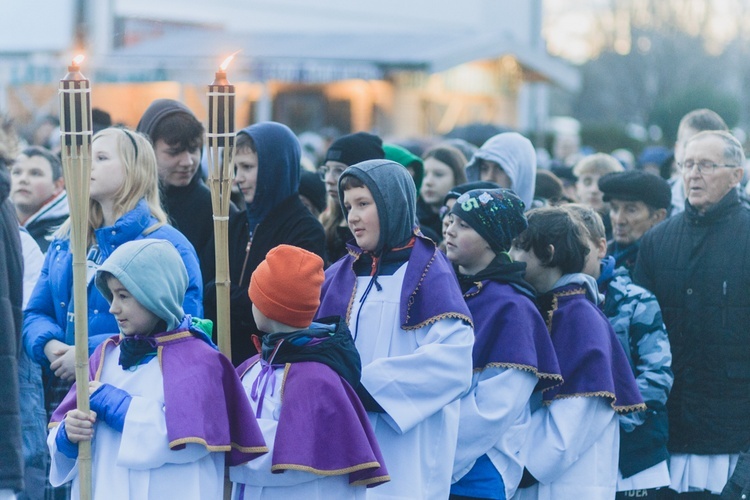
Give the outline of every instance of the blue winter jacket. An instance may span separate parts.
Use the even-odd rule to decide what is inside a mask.
[[[53,339],[72,344],[71,338],[66,341],[66,331],[73,316],[72,297],[73,274],[72,269],[72,254],[69,247],[70,239],[56,239],[51,244],[47,253],[41,274],[24,313],[23,330],[24,347],[31,358],[45,367],[49,367],[49,362],[44,353],[44,344]],[[96,241],[105,259],[118,247],[125,242],[145,238],[165,239],[173,244],[179,252],[188,271],[189,283],[183,306],[185,314],[203,317],[202,294],[202,280],[198,258],[193,247],[181,233],[171,226],[165,225],[146,235],[142,233],[158,221],[151,215],[146,200],[141,200],[134,209],[124,215],[112,226],[100,228],[95,231]],[[89,354],[108,337],[120,330],[113,315],[109,313],[109,305],[91,279],[88,286]]]

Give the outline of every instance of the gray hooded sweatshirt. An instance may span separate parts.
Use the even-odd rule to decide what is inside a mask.
[[[105,273],[109,273],[119,280],[128,291],[141,305],[166,322],[167,332],[176,329],[180,324],[185,314],[182,305],[188,285],[188,276],[180,254],[169,241],[157,239],[141,239],[125,243],[116,249],[97,271],[95,285],[111,305],[113,297],[107,285]],[[151,332],[141,332],[146,335]]]
[[[340,177],[338,189],[343,213],[346,218],[349,214],[343,204],[344,192],[341,186],[341,180],[348,176],[352,176],[362,181],[371,192],[377,208],[380,225],[380,237],[374,253],[378,255],[385,251],[405,245],[414,233],[414,229],[418,224],[416,217],[416,189],[412,177],[402,165],[393,161],[378,159],[357,163],[347,168]]]
[[[474,155],[466,167],[467,179],[471,182],[480,180],[479,164],[481,160],[491,161],[497,163],[509,177],[511,181],[511,188],[522,200],[526,207],[531,207],[534,196],[537,166],[535,149],[529,139],[516,132],[506,132],[494,136],[487,140]]]

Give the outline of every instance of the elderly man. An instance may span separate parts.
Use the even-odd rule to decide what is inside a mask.
[[[687,140],[683,161],[679,163],[687,195],[684,212],[670,218],[646,234],[642,239],[634,275],[636,283],[654,292],[661,306],[672,348],[675,380],[668,404],[670,433],[669,437],[671,488],[692,498],[707,498],[720,493],[735,467],[739,453],[750,448],[750,391],[750,254],[750,211],[740,204],[737,187],[742,178],[745,158],[741,144],[730,134],[723,131],[704,131]]]
[[[693,136],[701,131],[714,130],[729,131],[728,126],[718,114],[710,109],[703,108],[694,110],[688,113],[680,120],[677,133],[677,138],[674,147],[674,152],[675,162],[681,163],[683,160],[686,142]],[[670,180],[672,195],[672,206],[671,215],[675,215],[684,210],[685,191],[684,186],[680,172],[676,172]]]
[[[671,200],[671,192],[668,182],[654,174],[637,170],[617,172],[602,176],[598,182],[599,189],[603,194],[603,201],[609,203],[609,215],[612,227],[612,239],[608,244],[607,254],[615,258],[615,267],[625,266],[630,273],[634,269],[640,238],[651,228],[666,218]]]

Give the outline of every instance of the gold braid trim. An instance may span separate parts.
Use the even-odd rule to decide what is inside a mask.
[[[585,289],[581,288],[576,288],[568,291],[555,293],[553,296],[551,309],[547,313],[546,324],[549,332],[551,333],[552,327],[552,317],[554,313],[558,307],[558,301],[559,297],[585,294],[586,293]]]
[[[484,284],[480,281],[476,282],[474,282],[474,284],[477,288],[476,292],[468,293],[464,294],[464,298],[468,298],[473,297],[479,294],[482,291]]]
[[[209,452],[224,452],[231,451],[231,449],[235,449],[249,453],[266,453],[270,450],[266,446],[250,447],[243,447],[233,442],[228,445],[208,445],[204,439],[195,437],[188,437],[175,440],[169,442],[170,449],[185,444],[199,444],[204,446]]]
[[[453,318],[462,320],[469,324],[472,328],[474,327],[473,322],[471,318],[465,315],[459,313],[453,312],[443,313],[432,317],[419,324],[412,326],[401,326],[402,330],[408,331],[411,330],[415,330],[431,324],[443,319],[449,318]]]
[[[436,256],[437,248],[435,248],[431,257],[424,269],[417,285],[407,301],[406,318],[405,323],[408,323],[410,318],[410,310],[415,301],[415,297],[419,290],[426,275]]]
[[[373,461],[374,462],[369,462],[358,465],[336,470],[322,470],[307,466],[294,464],[276,464],[271,467],[272,472],[282,470],[295,470],[309,472],[319,475],[328,476],[342,475],[366,469],[379,468],[380,466],[379,462]]]
[[[188,330],[184,330],[186,331],[179,332],[161,337],[156,339],[158,344],[162,344],[188,337],[193,337],[192,333]]]
[[[372,484],[389,482],[391,479],[389,475],[379,476],[374,478],[366,479],[361,480],[350,483],[351,486],[366,486]]]
[[[552,374],[540,372],[533,366],[510,363],[500,363],[494,362],[486,364],[483,368],[474,368],[474,373],[481,372],[488,368],[495,367],[516,369],[533,373],[538,379],[546,379],[555,381],[556,383],[542,389],[542,393],[561,385],[564,381],[562,376],[558,374]]]
[[[357,251],[350,249],[347,245],[347,250],[348,254],[355,258],[355,261],[360,257],[362,253],[360,252],[355,252]]]
[[[355,278],[352,293],[347,307],[346,316],[346,320],[347,324],[349,323],[352,309],[357,289],[358,281],[356,273],[353,268],[355,263],[358,259],[360,254],[350,251],[350,254],[356,258],[352,263],[351,271],[354,275]]]
[[[233,442],[231,444],[231,448],[245,453],[266,453],[270,451],[267,446],[249,447],[241,446]]]
[[[284,369],[280,391],[279,399],[280,397],[280,403],[283,403],[284,390],[286,381],[291,365],[291,363],[286,363]]]
[[[616,396],[612,393],[608,391],[597,391],[599,392],[579,393],[562,395],[558,395],[553,398],[553,401],[558,399],[566,399],[578,397],[602,397],[610,400],[610,405],[615,412],[622,414],[637,411],[645,411],[647,408],[644,403],[626,406],[619,406],[615,405],[616,400]],[[550,405],[552,401],[544,401],[543,404]]]

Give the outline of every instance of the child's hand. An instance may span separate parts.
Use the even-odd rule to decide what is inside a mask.
[[[77,409],[67,412],[65,419],[65,429],[67,433],[68,440],[73,443],[77,443],[81,441],[89,441],[93,438],[94,430],[93,426],[96,421],[96,413],[92,410],[88,415]]]
[[[97,381],[89,381],[89,395],[91,396],[102,384],[101,382]]]
[[[50,368],[58,378],[69,381],[73,381],[75,378],[75,351],[74,346],[66,346],[54,351],[53,354],[58,357],[50,363]]]

